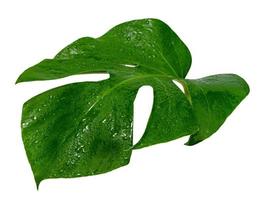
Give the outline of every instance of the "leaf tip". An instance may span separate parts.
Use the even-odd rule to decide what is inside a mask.
[[[193,146],[201,142],[202,141],[194,141],[190,139],[183,145],[188,146]]]
[[[189,146],[193,146],[203,141],[203,139],[199,139],[199,140],[196,139],[192,136],[190,136],[189,140],[183,145]]]
[[[37,190],[39,190],[39,187],[42,180],[35,179],[36,187]]]
[[[15,85],[21,82],[21,81],[19,76],[15,83]]]
[[[38,191],[39,189],[40,183],[45,179],[47,178],[43,178],[39,176],[34,175],[35,182],[36,188]]]
[[[25,71],[21,73],[16,80],[15,84],[17,84],[25,81]]]
[[[188,140],[185,144],[184,142],[184,145],[189,146],[193,146],[203,141],[212,135],[208,135],[204,137],[200,137],[200,128],[198,128],[194,133],[190,135]]]

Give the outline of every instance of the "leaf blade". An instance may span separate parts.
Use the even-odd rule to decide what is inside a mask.
[[[122,70],[119,66],[126,64],[138,66],[142,71],[153,71],[158,74],[164,74],[176,77],[185,77],[190,68],[191,60],[191,56],[189,51],[185,44],[180,39],[170,28],[168,25],[161,21],[156,19],[144,19],[126,22],[115,27],[99,38],[96,39],[88,37],[81,38],[66,47],[57,54],[53,60],[46,60],[32,67],[21,74],[16,83],[20,82],[36,80],[47,80],[65,77],[63,73],[57,73],[68,70],[67,76],[76,74],[97,72],[102,71],[108,71],[117,66],[117,71],[113,70],[114,73],[118,73]],[[61,68],[64,63],[67,63],[69,68]],[[72,63],[76,67],[70,67]],[[50,67],[54,61],[53,68]],[[79,68],[78,64],[82,64]]]
[[[22,119],[22,136],[27,155],[33,171],[37,185],[43,180],[48,178],[71,177],[85,176],[107,172],[128,164],[133,149],[137,149],[173,140],[184,136],[191,135],[187,145],[193,145],[213,135],[235,108],[249,93],[249,88],[247,84],[241,77],[231,74],[216,75],[194,80],[184,79],[190,67],[191,61],[191,54],[186,46],[167,24],[157,19],[143,19],[128,22],[118,25],[99,38],[82,37],[64,48],[52,59],[46,59],[23,72],[18,78],[16,83],[30,81],[56,79],[78,74],[106,72],[110,74],[110,79],[98,82],[87,82],[75,83],[52,89],[28,100],[24,105]],[[154,90],[154,99],[153,108],[145,131],[139,142],[133,146],[132,141],[133,103],[139,87],[150,84]],[[177,80],[183,85],[185,94],[174,85],[171,80]]]
[[[248,95],[249,91],[249,87],[245,80],[237,75],[233,74],[220,74],[206,77],[201,79],[193,80],[185,80],[187,86],[191,97],[194,111],[200,125],[200,129],[198,133],[191,136],[189,140],[186,144],[191,145],[197,144],[210,136],[219,129],[226,119],[246,96]]]
[[[104,107],[95,103],[96,98],[93,94],[105,87],[111,81],[107,81],[100,83],[87,83],[89,82],[71,84],[50,90],[35,97],[26,102],[23,109],[22,126],[22,136],[28,158],[31,164],[37,185],[43,180],[48,178],[71,177],[87,176],[106,172],[128,164],[131,155],[132,137],[132,116],[133,110],[132,103],[135,97],[135,91],[131,91],[123,89],[112,95],[107,95],[105,101],[110,102]],[[118,100],[128,95],[127,102],[120,103]]]
[[[151,81],[150,84],[154,90],[154,99],[152,111],[145,131],[142,137],[134,147],[136,149],[137,149],[152,145],[170,141],[188,135],[194,134],[198,130],[198,126],[190,104],[188,100],[184,94],[180,91],[170,79],[162,78],[154,78],[155,81]]]

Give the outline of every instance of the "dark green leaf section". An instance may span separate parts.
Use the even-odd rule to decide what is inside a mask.
[[[128,164],[132,150],[156,144],[170,141],[184,136],[191,135],[187,145],[193,145],[207,138],[217,130],[240,102],[245,98],[249,91],[248,85],[241,77],[231,74],[216,75],[194,80],[184,79],[190,67],[191,57],[189,50],[173,31],[162,21],[154,19],[146,19],[127,22],[116,26],[99,38],[82,38],[74,42],[59,52],[54,59],[46,59],[23,72],[16,82],[56,79],[78,74],[106,72],[110,74],[110,79],[98,82],[84,82],[71,84],[52,89],[28,100],[23,106],[22,121],[22,132],[24,145],[36,180],[37,186],[43,179],[77,177],[104,173]],[[154,99],[152,111],[145,132],[137,144],[132,144],[133,105],[138,89],[144,85],[152,86],[154,91]],[[171,80],[178,80],[184,87],[184,94]]]
[[[28,69],[20,75],[17,82],[21,82],[37,80],[47,80],[54,79],[76,74],[81,74],[93,72],[109,72],[113,73],[116,67],[117,73],[125,68],[125,65],[129,66],[131,65],[139,67],[140,70],[149,73],[167,75],[175,77],[185,77],[190,67],[191,61],[191,56],[189,50],[174,32],[162,21],[154,19],[145,19],[141,20],[132,21],[118,25],[101,37],[96,39],[88,37],[79,39],[65,48],[52,60],[47,59],[36,65]]]
[[[118,80],[109,80],[98,83],[92,83],[86,82],[67,85],[53,89],[35,97],[25,103],[23,108],[22,127],[23,140],[27,154],[33,170],[37,184],[44,179],[62,177],[76,177],[103,173],[127,164],[130,160],[132,141],[132,127],[133,103],[136,93],[136,89],[130,90],[124,87],[113,89],[112,83]],[[113,90],[112,93],[108,91]]]
[[[240,77],[236,75],[232,74],[221,74],[219,75],[209,76],[201,79],[193,80],[184,80],[187,86],[191,97],[193,109],[195,114],[197,117],[200,129],[196,134],[192,135],[186,145],[193,145],[200,142],[208,137],[218,130],[225,120],[232,112],[241,101],[246,97],[249,92],[249,88],[246,82]]]
[[[160,73],[165,74],[182,77],[185,77],[190,68],[191,62],[191,56],[189,50],[176,34],[172,31],[168,25],[161,21],[156,19],[146,19],[142,20],[137,20],[124,23],[117,26],[108,31],[108,32],[99,38],[95,39],[87,37],[78,40],[62,50],[55,58],[59,59],[72,58],[93,58],[111,63],[129,64],[141,66],[146,69]]]
[[[67,77],[68,76],[80,74],[94,73],[103,72],[113,73],[115,71],[123,73],[126,72],[130,73],[131,69],[126,69],[126,66],[122,65],[102,62],[92,58],[85,59],[84,57],[80,59],[46,59],[34,66],[29,68],[21,74],[17,80],[17,83],[22,82],[40,80],[49,80]],[[131,70],[134,71],[136,70]]]
[[[155,84],[152,85],[154,89],[154,100],[151,115],[148,122],[147,127],[140,141],[136,144],[134,148],[140,148],[156,144],[173,140],[186,135],[193,134],[197,132],[199,128],[196,120],[195,115],[193,115],[191,106],[185,95],[182,92],[172,81],[168,80],[154,78]]]

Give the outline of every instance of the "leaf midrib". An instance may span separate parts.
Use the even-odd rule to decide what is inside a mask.
[[[113,87],[108,89],[103,92],[97,97],[95,101],[85,113],[81,115],[81,119],[77,121],[77,128],[82,123],[82,119],[86,117],[84,116],[87,115],[90,111],[92,109],[100,102],[103,98],[104,97],[109,94],[114,90],[119,87],[128,82],[134,81],[138,79],[149,78],[149,77],[160,78],[168,78],[172,80],[175,79],[173,76],[168,75],[150,74],[152,75],[142,75],[136,76],[132,78],[126,79],[113,86]]]
[[[173,76],[165,75],[159,75],[154,74],[150,75],[144,75],[136,76],[132,78],[127,79],[120,82],[111,88],[108,89],[101,93],[96,99],[96,100],[90,107],[86,112],[85,115],[89,112],[90,112],[91,109],[104,97],[109,94],[115,89],[119,87],[128,82],[131,82],[136,80],[139,79],[147,78],[151,77],[158,78],[156,77],[161,78],[167,78],[174,79],[174,77]]]

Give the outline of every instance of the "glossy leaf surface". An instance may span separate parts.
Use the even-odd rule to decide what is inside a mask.
[[[46,59],[22,73],[16,82],[55,79],[77,74],[104,72],[110,73],[110,79],[98,82],[84,82],[65,85],[45,92],[27,101],[23,106],[22,123],[22,134],[26,152],[34,174],[37,185],[43,180],[48,178],[75,177],[104,173],[125,165],[129,163],[132,150],[176,139],[190,134],[188,145],[193,145],[207,138],[217,130],[240,102],[245,98],[249,91],[247,83],[239,76],[232,74],[215,75],[195,80],[185,79],[191,63],[191,56],[189,50],[173,31],[164,22],[154,19],[145,19],[126,22],[115,27],[99,38],[82,38],[74,42],[62,50],[52,59]],[[152,111],[145,131],[139,142],[134,145],[132,141],[133,125],[133,105],[138,89],[144,85],[151,85],[154,91],[154,99]],[[180,82],[184,88],[185,94],[174,84],[173,80]]]

